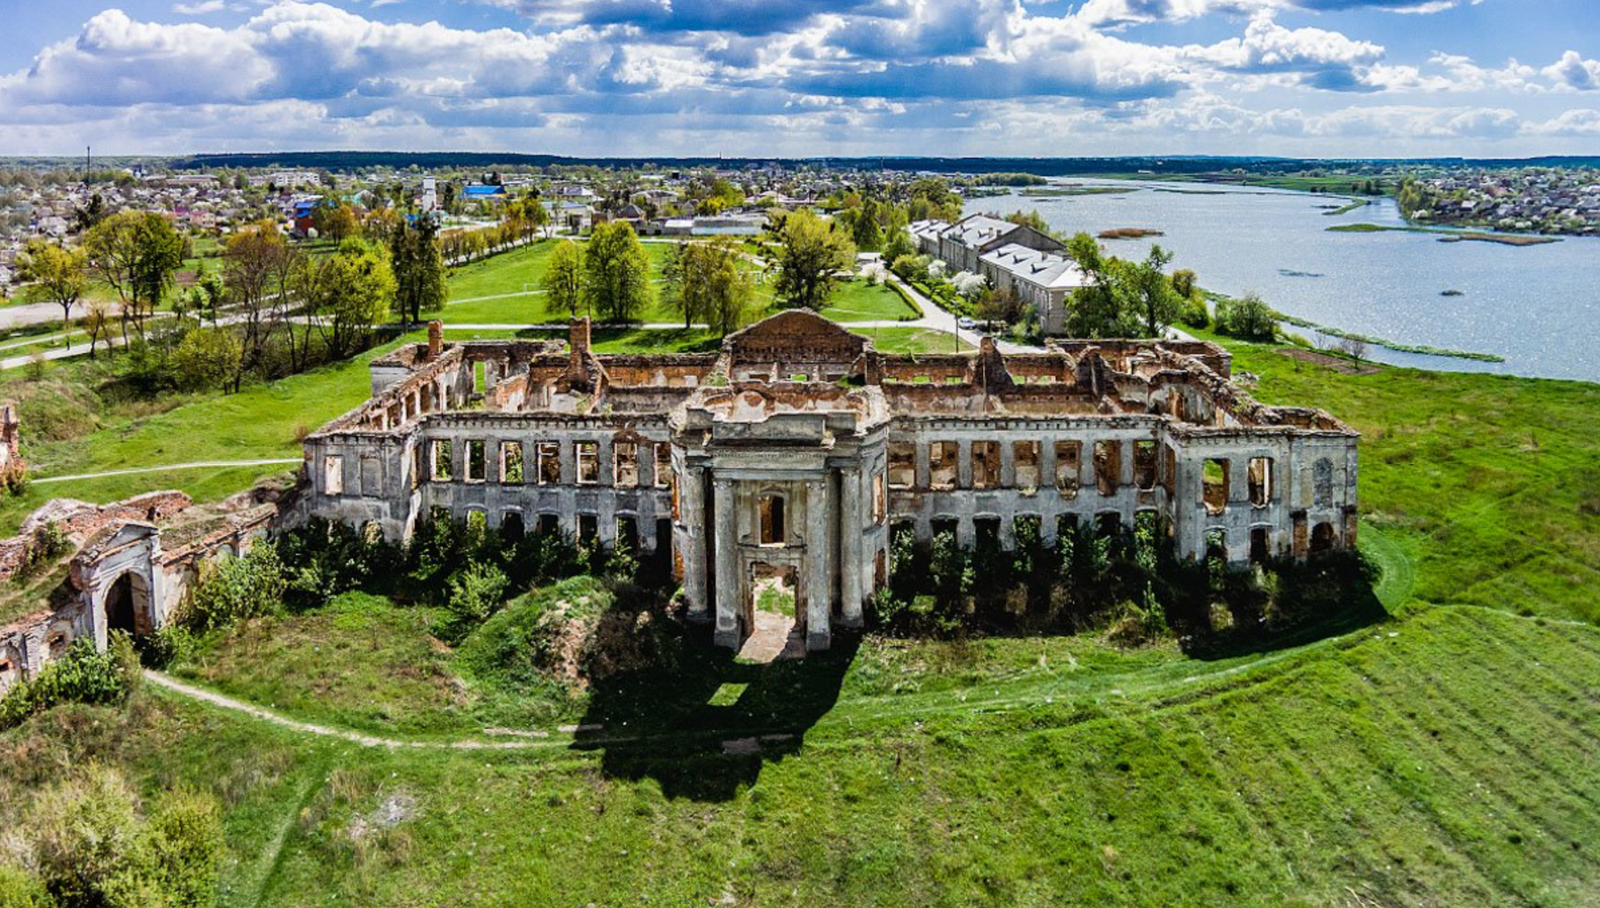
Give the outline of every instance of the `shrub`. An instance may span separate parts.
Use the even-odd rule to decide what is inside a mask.
[[[240,620],[272,613],[280,608],[288,585],[283,566],[274,543],[262,541],[245,554],[203,567],[179,612],[181,623],[192,629],[202,631],[226,626]]]
[[[215,904],[224,842],[220,811],[214,798],[191,790],[180,789],[165,795],[149,819],[147,833],[158,888],[170,908],[204,908]]]
[[[505,574],[495,565],[483,562],[473,561],[452,574],[449,579],[445,605],[452,615],[447,627],[441,629],[441,636],[451,640],[459,640],[502,607],[508,583]]]
[[[114,632],[106,653],[97,652],[92,636],[78,637],[63,657],[47,664],[37,676],[12,688],[0,702],[0,730],[7,729],[59,703],[73,701],[95,704],[121,703],[139,682],[138,660],[129,638],[120,632]]]
[[[194,635],[186,628],[174,623],[170,623],[136,642],[141,664],[159,670],[187,659],[195,650],[196,642]]]
[[[214,904],[224,843],[218,806],[210,797],[182,790],[166,794],[148,819],[141,816],[136,796],[119,771],[91,763],[38,794],[30,808],[28,849],[44,887],[62,908],[194,908]]]
[[[23,579],[32,578],[73,549],[71,540],[57,521],[50,521],[35,529],[15,576]]]
[[[1229,336],[1252,340],[1271,341],[1277,336],[1277,322],[1276,315],[1257,294],[1249,293],[1239,299],[1225,298],[1217,302],[1216,323],[1218,331]]]
[[[0,863],[0,905],[4,908],[52,908],[54,903],[45,887],[43,880],[35,874],[24,869],[10,864]]]
[[[1197,294],[1190,297],[1185,298],[1181,305],[1179,319],[1185,325],[1196,328],[1205,329],[1210,325],[1211,317],[1204,298]]]

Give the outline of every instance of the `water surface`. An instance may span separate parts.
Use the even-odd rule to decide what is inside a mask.
[[[1368,357],[1399,365],[1600,381],[1600,238],[1566,238],[1557,243],[1521,248],[1478,242],[1442,243],[1436,235],[1400,232],[1328,233],[1329,225],[1359,223],[1403,226],[1394,201],[1386,198],[1339,217],[1326,214],[1345,201],[1332,196],[1197,183],[1138,183],[1072,178],[1065,184],[1133,187],[1133,193],[1031,198],[1024,191],[967,202],[966,213],[1038,210],[1056,231],[1096,233],[1117,227],[1157,229],[1164,237],[1106,242],[1107,249],[1122,258],[1139,258],[1156,242],[1176,254],[1171,268],[1193,268],[1206,288],[1232,295],[1256,290],[1277,310],[1308,320],[1401,343],[1504,355],[1504,364],[1408,354],[1372,346]],[[1441,296],[1447,290],[1461,291],[1461,296]]]

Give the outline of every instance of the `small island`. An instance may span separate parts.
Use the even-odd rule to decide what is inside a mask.
[[[1097,237],[1104,240],[1128,240],[1164,236],[1164,232],[1159,230],[1142,228],[1117,228],[1100,232]]]
[[[1480,232],[1466,232],[1436,228],[1409,226],[1388,226],[1365,223],[1333,225],[1327,228],[1327,232],[1348,233],[1408,232],[1439,235],[1439,242],[1449,243],[1472,242],[1484,242],[1517,247],[1534,246],[1562,242],[1558,237]]]

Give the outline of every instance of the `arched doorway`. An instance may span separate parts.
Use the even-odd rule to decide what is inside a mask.
[[[1323,522],[1317,524],[1313,530],[1311,542],[1311,555],[1321,555],[1333,551],[1335,544],[1335,530],[1331,523]]]
[[[109,588],[104,599],[104,610],[107,631],[122,631],[134,637],[143,636],[152,632],[148,584],[137,573],[130,571],[118,577]]]

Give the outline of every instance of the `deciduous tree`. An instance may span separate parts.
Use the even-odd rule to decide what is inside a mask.
[[[38,296],[61,306],[63,311],[63,330],[68,333],[66,344],[70,349],[70,328],[71,310],[87,289],[87,257],[82,250],[69,249],[42,239],[29,242],[25,250],[22,263],[26,276],[35,283]]]
[[[586,306],[585,279],[583,252],[577,243],[571,240],[563,240],[554,249],[541,280],[541,288],[546,292],[551,310],[568,313],[572,317],[576,317],[580,306]]]
[[[397,230],[392,241],[391,266],[398,286],[393,305],[403,321],[420,322],[422,313],[442,309],[446,299],[445,264],[435,239],[437,229],[431,217],[420,217],[414,223]]]
[[[822,220],[808,208],[788,214],[779,233],[783,248],[778,264],[777,292],[787,305],[816,310],[824,308],[830,295],[854,266],[856,252],[849,236]]]
[[[142,333],[146,316],[158,305],[182,262],[183,241],[165,218],[156,213],[127,211],[108,217],[85,233],[83,245],[93,272],[118,294],[125,321],[131,320]]]
[[[591,308],[604,320],[616,322],[635,321],[652,301],[653,293],[649,278],[649,260],[632,226],[624,222],[608,222],[595,227],[584,253],[586,278],[585,289]]]

